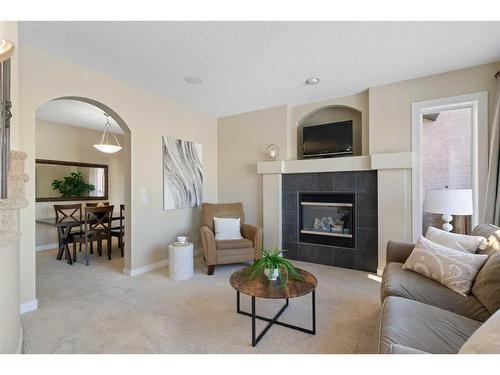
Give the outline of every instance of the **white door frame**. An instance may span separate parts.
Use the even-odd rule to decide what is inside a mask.
[[[412,225],[412,236],[414,242],[422,233],[422,211],[423,197],[421,173],[421,158],[423,126],[423,115],[440,111],[467,108],[471,108],[472,112],[472,179],[473,201],[474,212],[472,216],[472,223],[473,227],[479,224],[481,220],[480,213],[484,210],[480,205],[479,192],[484,191],[485,185],[485,181],[480,181],[481,176],[483,180],[487,175],[488,161],[488,91],[475,93],[432,100],[412,103]]]

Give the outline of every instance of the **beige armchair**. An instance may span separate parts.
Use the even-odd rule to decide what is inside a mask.
[[[207,268],[207,274],[212,276],[216,265],[246,262],[260,258],[262,249],[262,229],[252,225],[246,224],[242,202],[236,203],[217,204],[205,203],[202,206],[202,220],[201,235]],[[229,218],[240,218],[241,224],[241,234],[244,239],[234,240],[215,240],[214,217]]]

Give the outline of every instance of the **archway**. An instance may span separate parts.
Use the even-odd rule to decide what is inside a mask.
[[[91,107],[102,116],[102,126],[104,123],[104,114],[110,115],[112,125],[121,129],[120,142],[122,148],[117,155],[114,159],[120,161],[115,163],[115,169],[119,170],[120,178],[113,178],[111,165],[107,170],[109,169],[109,176],[106,172],[106,199],[101,199],[115,204],[115,214],[119,212],[120,204],[124,204],[126,209],[124,217],[124,225],[127,230],[126,239],[124,242],[124,251],[123,264],[120,265],[120,272],[124,269],[129,268],[131,263],[131,217],[132,213],[131,196],[131,130],[121,116],[108,106],[96,100],[84,97],[76,96],[61,96],[45,102],[38,106],[35,112],[36,113],[48,103],[61,102],[72,102],[86,104],[82,107]],[[94,129],[84,129],[87,133],[92,132],[96,134],[90,136],[96,141],[83,145],[95,153],[100,154],[91,145],[98,142],[102,130]],[[38,137],[37,128],[35,125],[35,141]],[[65,159],[64,154],[57,159]],[[81,126],[75,123],[66,125],[72,125]],[[67,160],[77,162],[80,160]],[[73,154],[73,157],[68,159],[76,159]],[[52,147],[58,147],[55,143]],[[96,197],[94,201],[100,200]],[[82,129],[88,127],[84,125]],[[37,160],[39,157],[35,153]],[[115,176],[119,173],[115,171]],[[82,201],[87,201],[87,199],[82,199]],[[112,224],[116,227],[116,222]],[[79,145],[75,144],[75,148]]]

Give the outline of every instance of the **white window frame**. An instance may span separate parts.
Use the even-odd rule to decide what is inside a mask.
[[[488,160],[488,91],[412,103],[412,236],[414,242],[422,233],[422,220],[423,214],[422,209],[424,194],[422,186],[422,167],[421,162],[423,127],[423,115],[448,110],[468,108],[472,109],[472,141],[471,154],[473,204],[472,227],[478,225],[481,221],[481,214],[484,208],[480,207],[479,192],[484,182],[479,181],[480,176],[487,176]]]

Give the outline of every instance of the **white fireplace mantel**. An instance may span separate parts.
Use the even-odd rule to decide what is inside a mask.
[[[301,173],[312,173],[329,172],[352,171],[373,170],[384,169],[400,169],[411,168],[412,162],[412,152],[402,152],[400,153],[388,153],[359,156],[319,159],[295,160],[265,161],[257,163],[257,174],[278,174]]]
[[[412,152],[401,152],[399,153],[388,153],[359,156],[322,159],[272,161],[257,162],[257,173],[263,175],[263,211],[264,247],[281,246],[282,232],[282,174],[299,173],[309,173],[378,170],[378,216],[385,220],[379,220],[378,231],[378,273],[380,274],[385,266],[385,248],[388,240],[394,239],[396,240],[411,241],[411,182]]]

